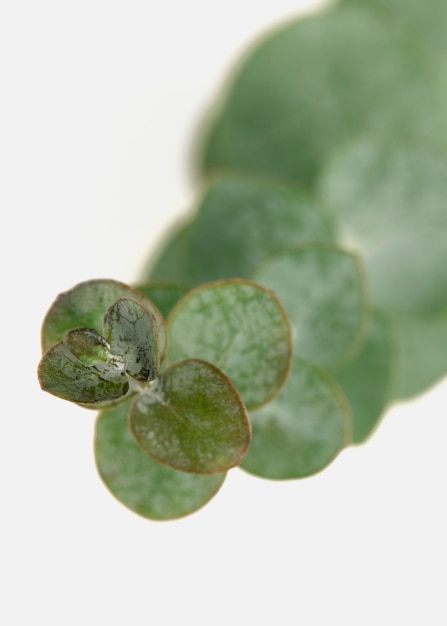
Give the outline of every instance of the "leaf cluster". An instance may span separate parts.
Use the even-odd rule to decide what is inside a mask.
[[[292,20],[262,36],[235,68],[197,138],[195,157],[198,190],[195,204],[150,257],[138,283],[132,287],[110,280],[90,280],[57,297],[44,320],[39,378],[45,391],[100,411],[95,430],[95,455],[99,474],[112,493],[131,510],[151,519],[172,519],[195,511],[216,494],[233,466],[265,479],[286,480],[308,477],[326,468],[346,446],[367,441],[391,405],[427,391],[447,373],[447,120],[445,115],[447,91],[446,5],[437,0],[422,4],[412,0],[342,0],[313,15]]]

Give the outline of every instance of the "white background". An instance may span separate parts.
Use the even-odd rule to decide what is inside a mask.
[[[188,170],[192,140],[198,123],[233,62],[257,34],[312,3],[295,1],[155,2],[139,0],[6,1],[0,10],[0,156],[2,307],[1,524],[1,582],[0,623],[6,626],[177,625],[257,624],[321,626],[340,624],[356,626],[410,624],[444,626],[447,622],[446,570],[447,386],[445,382],[416,401],[393,409],[368,444],[347,450],[324,472],[305,481],[269,482],[233,469],[219,494],[202,510],[179,521],[149,522],[128,511],[109,494],[96,474],[92,449],[95,414],[41,392],[35,372],[40,355],[39,334],[43,316],[57,294],[88,278],[110,277],[127,282],[136,280],[148,255],[167,226],[190,206],[195,194]]]

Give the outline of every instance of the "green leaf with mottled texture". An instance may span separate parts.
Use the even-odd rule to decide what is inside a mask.
[[[358,353],[348,360],[329,370],[331,374],[341,388],[350,404],[353,418],[353,442],[358,444],[364,442],[373,432],[379,423],[390,403],[395,391],[396,357],[396,349],[393,330],[388,319],[382,313],[375,311],[370,323],[365,341]]]
[[[380,16],[362,6],[340,6],[336,4],[317,13],[291,20],[266,33],[253,45],[233,72],[206,130],[201,136],[200,170],[208,172],[223,169],[274,176],[312,186],[322,164],[340,143],[363,132],[378,130],[416,137],[428,137],[446,144],[445,109],[438,99],[437,88],[429,78],[425,55],[400,32]]]
[[[190,291],[177,305],[167,320],[170,342],[168,359],[171,363],[188,358],[198,358],[211,362],[224,371],[237,388],[248,408],[253,409],[265,403],[278,393],[285,381],[290,366],[291,346],[290,326],[284,309],[276,296],[265,288],[246,280],[227,280],[208,284]]]
[[[122,398],[129,391],[129,384],[124,372],[116,369],[112,364],[102,363],[99,368],[81,361],[72,353],[64,342],[59,342],[45,352],[39,364],[38,375],[42,389],[61,398],[75,402],[94,406],[100,403]]]
[[[239,464],[243,459],[250,443],[251,431],[247,412],[240,396],[228,378],[212,364],[196,359],[190,359],[172,365],[161,374],[151,392],[141,395],[132,406],[130,414],[130,425],[135,438],[144,450],[158,461],[179,470],[201,474],[223,472]]]
[[[136,283],[135,288],[142,293],[154,303],[161,312],[165,319],[166,319],[175,305],[190,289],[190,288],[182,284],[165,281],[151,281],[146,283]]]
[[[355,349],[357,343],[362,340],[368,314],[368,305],[362,268],[358,257],[335,246],[329,245],[309,245],[285,251],[273,256],[262,263],[254,277],[257,282],[274,291],[284,306],[291,322],[294,334],[294,353],[299,356],[319,365],[327,365],[341,359]]]
[[[80,327],[90,328],[102,334],[103,330],[103,319],[106,312],[119,298],[134,298],[156,318],[159,341],[159,347],[161,358],[165,355],[167,344],[166,330],[163,317],[157,307],[141,293],[121,282],[109,279],[94,279],[80,283],[71,289],[59,295],[53,303],[47,313],[43,322],[41,340],[43,351],[62,340],[66,332],[72,329]]]
[[[131,376],[139,381],[151,381],[155,379],[160,366],[160,357],[158,347],[158,335],[155,317],[136,300],[128,298],[120,298],[106,312],[103,322],[104,335],[109,343],[113,354],[123,359],[124,370]]]
[[[295,356],[288,381],[280,394],[269,404],[257,411],[250,413],[252,425],[252,442],[241,468],[252,474],[269,479],[294,479],[306,477],[321,471],[333,461],[344,447],[350,443],[352,424],[348,405],[342,393],[332,379],[323,371]]]
[[[447,154],[424,145],[392,138],[370,136],[359,138],[340,149],[327,166],[319,185],[322,196],[340,219],[340,243],[358,251],[365,263],[373,302],[384,311],[411,314],[422,316],[434,314],[447,308]]]
[[[264,257],[281,249],[309,242],[325,242],[333,240],[333,225],[330,217],[318,201],[298,187],[265,180],[233,175],[214,179],[208,186],[198,206],[198,212],[190,233],[190,273],[195,284],[226,278],[251,278],[254,270]]]
[[[219,490],[225,479],[226,473],[204,476],[178,471],[157,462],[142,450],[129,430],[127,416],[130,405],[126,404],[100,413],[97,420],[95,430],[95,458],[99,475],[109,490],[122,504],[143,517],[155,520],[168,520],[185,516],[196,511],[207,503]]]

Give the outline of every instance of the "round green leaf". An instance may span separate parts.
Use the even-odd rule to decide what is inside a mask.
[[[284,306],[291,322],[294,334],[294,353],[299,356],[319,365],[327,365],[340,359],[353,350],[358,342],[362,339],[366,323],[368,310],[363,273],[358,256],[331,245],[309,245],[285,251],[271,257],[262,264],[255,276],[256,281],[274,291]]]
[[[104,317],[103,324],[104,334],[110,345],[112,353],[123,359],[123,367],[128,374],[139,381],[150,381],[154,380],[159,370],[160,362],[158,347],[158,337],[156,320],[154,316],[136,300],[128,298],[120,298],[107,311]]]
[[[173,363],[188,358],[199,358],[215,364],[227,375],[239,391],[247,408],[252,409],[262,405],[278,393],[285,381],[290,366],[291,344],[291,332],[286,313],[276,296],[265,288],[248,281],[240,280],[228,280],[208,284],[190,291],[175,307],[168,319],[169,338],[169,362]]]
[[[194,358],[172,365],[161,374],[151,393],[142,394],[133,404],[130,414],[130,425],[135,438],[144,450],[158,461],[179,470],[201,474],[223,472],[239,464],[244,457],[250,442],[251,431],[247,413],[241,398],[229,379],[214,365]]]
[[[434,138],[437,142],[442,132],[445,141],[445,111],[437,100],[436,88],[428,77],[425,57],[416,46],[410,46],[407,37],[376,14],[361,5],[340,6],[336,4],[312,16],[300,17],[264,35],[250,50],[234,72],[225,90],[204,141],[200,166],[205,171],[224,169],[271,175],[312,186],[323,162],[342,141],[364,131],[378,130]]]
[[[349,409],[345,399],[338,387],[326,373],[295,356],[289,378],[282,392],[270,403],[261,409],[250,414],[252,425],[252,442],[241,468],[252,474],[269,479],[293,479],[302,478],[317,473],[330,464],[344,447],[350,443],[352,425]]]
[[[447,154],[415,143],[389,138],[368,136],[359,138],[345,146],[329,164],[320,183],[321,194],[338,215],[340,221],[341,243],[357,250],[364,260],[367,270],[373,302],[387,312],[397,312],[424,316],[434,314],[447,308]]]
[[[87,364],[79,359],[72,353],[64,342],[59,342],[44,353],[38,368],[38,376],[42,389],[54,395],[67,400],[88,405],[96,406],[100,403],[109,401],[124,397],[129,389],[129,384],[124,372],[116,369],[113,364],[102,363],[100,368]]]
[[[333,240],[333,226],[329,217],[318,202],[308,194],[296,187],[248,177],[228,176],[218,178],[210,183],[199,205],[197,216],[191,229],[189,254],[190,270],[194,285],[224,278],[250,278],[255,268],[265,256],[282,249],[306,242],[324,242]]]
[[[206,504],[219,490],[225,479],[225,473],[204,476],[178,471],[159,463],[145,453],[137,443],[129,430],[127,416],[129,409],[129,403],[101,412],[98,417],[95,430],[95,458],[99,475],[109,490],[122,504],[143,517],[155,520],[167,520],[181,517],[193,513]]]
[[[184,285],[173,282],[163,281],[152,281],[145,283],[139,283],[134,287],[142,293],[154,303],[161,312],[165,319],[166,319],[177,302],[188,292],[190,288]]]
[[[154,304],[141,293],[118,281],[107,279],[95,279],[80,283],[71,289],[59,295],[53,303],[47,313],[43,322],[41,339],[42,347],[44,351],[53,345],[61,341],[68,330],[80,327],[90,328],[101,334],[103,330],[103,319],[106,312],[119,298],[133,298],[142,304],[156,319],[159,338],[159,346],[161,358],[165,354],[167,345],[166,329],[163,317]]]
[[[381,313],[375,311],[370,323],[365,341],[358,353],[329,371],[344,393],[350,405],[353,418],[353,442],[357,444],[362,443],[372,434],[389,405],[395,390],[396,353],[394,335],[388,319]]]

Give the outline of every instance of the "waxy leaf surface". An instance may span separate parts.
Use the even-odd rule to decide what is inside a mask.
[[[340,359],[354,349],[357,342],[361,340],[366,324],[368,307],[363,274],[360,262],[357,256],[331,245],[308,245],[274,255],[263,263],[254,277],[256,281],[274,291],[286,309],[293,328],[294,340],[294,353],[299,356],[319,365],[327,365]]]
[[[447,308],[447,154],[413,142],[368,136],[349,143],[331,160],[320,182],[321,194],[329,206],[336,212],[340,222],[340,243],[358,251],[365,262],[373,303],[387,312],[424,316],[435,314]]]
[[[95,456],[98,472],[110,492],[124,505],[141,516],[156,520],[167,520],[182,517],[194,512],[203,506],[217,493],[224,481],[225,473],[204,476],[178,471],[159,463],[142,450],[129,430],[127,416],[131,405],[127,403],[118,407],[101,412],[98,417],[95,430]]]
[[[291,347],[291,332],[286,313],[275,295],[265,288],[245,280],[230,280],[207,284],[188,293],[174,309],[168,319],[169,338],[169,363],[188,358],[199,358],[212,363],[224,371],[239,391],[247,408],[252,409],[262,405],[278,393],[287,376],[290,365]]]
[[[42,389],[61,398],[75,402],[94,406],[100,403],[110,401],[125,396],[129,388],[129,383],[123,371],[117,370],[113,364],[102,363],[99,367],[88,365],[79,359],[72,353],[64,342],[60,342],[45,352],[39,364],[38,373],[39,379]]]
[[[201,474],[223,472],[240,463],[244,457],[250,442],[251,430],[246,409],[238,393],[228,378],[212,364],[194,358],[173,364],[160,375],[152,392],[139,397],[132,406],[130,414],[131,429],[140,446],[158,461],[179,470]]]
[[[377,130],[418,137],[430,137],[437,141],[445,126],[444,108],[437,99],[436,88],[429,79],[425,58],[416,47],[409,45],[407,37],[380,16],[360,5],[335,5],[312,16],[300,17],[265,34],[250,50],[232,75],[203,144],[200,167],[207,172],[221,169],[277,176],[285,180],[300,181],[312,187],[322,164],[340,143],[360,132]]]
[[[158,341],[157,324],[154,316],[136,300],[127,298],[121,298],[108,309],[104,317],[103,324],[104,334],[110,344],[112,353],[122,358],[125,371],[138,381],[150,381],[154,380],[159,370],[160,362],[158,347]]]
[[[343,448],[350,443],[352,425],[349,409],[345,399],[338,387],[326,373],[295,356],[289,378],[281,393],[271,402],[257,411],[249,413],[252,424],[252,442],[241,468],[252,474],[271,479],[293,479],[307,477],[320,471],[332,462]]]
[[[109,279],[95,279],[80,283],[71,289],[59,295],[48,310],[43,323],[41,340],[43,351],[62,340],[67,331],[75,328],[82,327],[93,329],[102,335],[103,331],[103,319],[106,312],[119,298],[134,298],[156,318],[160,353],[162,359],[166,351],[167,343],[166,331],[163,317],[154,304],[141,293],[121,282]]]
[[[303,243],[333,241],[332,219],[317,201],[299,188],[270,181],[233,175],[219,178],[210,183],[198,207],[198,212],[191,229],[189,254],[191,275],[195,284],[226,278],[251,278],[255,269],[261,260],[273,252]]]

